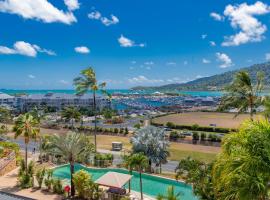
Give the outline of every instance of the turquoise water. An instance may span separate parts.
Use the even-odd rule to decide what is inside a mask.
[[[147,195],[155,197],[159,194],[166,194],[166,191],[169,186],[174,186],[176,191],[177,192],[181,192],[181,200],[197,200],[197,198],[193,195],[191,186],[172,180],[159,177],[153,176],[146,174],[142,174],[143,188],[143,193],[147,194]],[[75,166],[75,171],[77,171],[81,169],[85,170],[91,174],[93,179],[96,180],[100,177],[106,173],[110,171],[128,174],[128,171],[123,169],[99,169],[87,168],[78,164],[76,165]],[[70,170],[69,165],[64,165],[66,166],[62,166],[55,169],[53,175],[61,179],[70,179]],[[137,172],[133,172],[133,176],[131,182],[131,189],[135,191],[140,192],[139,183],[139,175]],[[126,188],[129,187],[127,183]]]
[[[45,94],[49,92],[58,93],[62,93],[73,94],[76,92],[73,90],[16,90],[0,89],[0,93],[1,92],[9,94],[23,93],[32,94]],[[222,92],[216,91],[175,91],[176,93],[189,95],[192,96],[200,96],[204,97],[209,96],[222,96]],[[134,91],[126,89],[109,89],[108,92],[112,94],[113,93],[118,93],[127,94],[134,93],[147,94],[151,94],[157,91],[152,90],[144,91]]]

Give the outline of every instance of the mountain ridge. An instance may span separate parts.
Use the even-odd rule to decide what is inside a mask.
[[[247,71],[250,75],[254,83],[256,79],[257,72],[261,71],[264,73],[265,79],[265,84],[266,88],[270,88],[270,62],[265,62],[267,63],[256,64],[236,70],[234,70],[214,75],[207,77],[200,78],[186,83],[178,83],[170,84],[159,86],[149,87],[139,86],[131,88],[133,90],[160,90],[158,91],[167,90],[181,90],[202,91],[202,90],[209,91],[216,91],[224,89],[224,87],[232,82],[235,74],[240,71]]]

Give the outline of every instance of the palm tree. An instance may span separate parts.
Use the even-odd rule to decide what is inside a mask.
[[[246,121],[241,127],[238,133],[226,135],[223,140],[222,151],[215,163],[213,169],[213,182],[215,193],[219,198],[217,199],[240,199],[238,200],[253,199],[263,200],[269,198],[269,188],[270,166],[270,124],[268,120],[262,120],[258,121]]]
[[[153,126],[147,126],[147,127],[137,130],[132,138],[131,137],[131,142],[133,146],[133,152],[137,153],[141,152],[148,157],[149,161],[149,166],[151,170],[151,168],[152,163],[154,163],[160,166],[160,170],[161,168],[161,164],[167,161],[167,157],[169,156],[169,150],[168,152],[169,143],[165,136],[166,136],[165,130],[163,129],[157,128]]]
[[[181,195],[181,192],[179,192],[175,194],[175,191],[174,186],[169,186],[167,189],[167,193],[168,194],[164,195],[161,194],[157,196],[157,200],[179,200]]]
[[[71,187],[71,195],[74,196],[75,194],[75,189],[73,179],[74,170],[75,162],[81,157],[89,157],[94,148],[92,143],[90,143],[88,137],[77,132],[73,133],[74,132],[68,132],[67,134],[63,136],[55,135],[51,138],[50,145],[48,152],[58,156],[61,156],[67,163],[68,161],[70,165]]]
[[[69,121],[71,121],[71,126],[73,130],[74,128],[74,121],[79,121],[81,118],[81,114],[77,108],[73,106],[69,106],[71,107],[66,107],[62,110],[61,115],[61,117]]]
[[[93,106],[95,122],[94,121],[95,126],[94,131],[95,151],[96,153],[97,145],[97,141],[96,137],[97,129],[97,121],[96,102],[96,93],[99,91],[106,95],[110,97],[110,95],[105,91],[106,84],[105,82],[99,83],[98,83],[95,72],[92,67],[90,67],[81,71],[80,76],[74,79],[74,84],[76,88],[77,94],[77,95],[81,95],[85,94],[89,91],[92,91],[93,95]]]
[[[142,175],[143,169],[144,169],[148,166],[148,162],[149,162],[146,156],[141,153],[135,153],[137,154],[132,154],[128,159],[128,163],[130,170],[134,169],[139,172],[140,180],[140,185],[141,199],[143,199],[143,194],[142,179]]]
[[[250,119],[253,120],[253,116],[255,112],[256,107],[262,103],[262,98],[260,94],[263,88],[263,83],[264,77],[262,73],[260,71],[257,75],[256,84],[253,84],[250,76],[247,72],[243,71],[239,71],[235,76],[235,78],[233,82],[229,86],[225,88],[226,93],[224,97],[222,99],[221,104],[219,108],[222,110],[230,108],[237,108],[238,110],[237,114],[235,116],[239,115],[241,113],[246,112],[248,109],[250,114]]]
[[[27,114],[21,115],[15,120],[15,124],[13,128],[13,129],[15,132],[15,139],[20,136],[22,136],[24,137],[25,149],[25,166],[27,172],[28,154],[28,145],[31,139],[32,139],[36,140],[39,134],[40,130],[38,127],[39,127],[39,124],[36,118],[35,118],[29,113],[25,113]]]

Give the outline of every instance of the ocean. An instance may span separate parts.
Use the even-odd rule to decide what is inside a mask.
[[[60,93],[75,94],[75,90],[53,90],[55,89],[47,90],[26,90],[0,89],[0,92],[12,95],[15,94],[19,94],[23,93],[30,94],[38,94],[55,93]],[[191,96],[210,97],[218,97],[222,96],[223,93],[220,91],[179,91],[175,92],[174,90],[174,94],[175,93],[183,94]],[[138,93],[141,94],[152,94],[157,91],[153,91],[150,90],[146,91],[136,91],[125,89],[108,89],[107,91],[111,94],[115,93],[126,94]]]

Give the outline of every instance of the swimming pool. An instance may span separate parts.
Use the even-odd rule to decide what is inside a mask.
[[[197,200],[198,198],[193,194],[191,186],[174,180],[168,179],[163,178],[146,174],[142,174],[143,189],[143,193],[147,194],[147,195],[155,197],[159,194],[166,194],[166,193],[168,186],[174,186],[176,192],[180,192],[182,193],[181,198],[181,200]],[[128,174],[128,171],[123,169],[100,169],[88,168],[78,164],[76,164],[75,167],[75,171],[77,171],[83,169],[90,173],[91,174],[93,179],[96,180],[100,177],[106,173],[110,171]],[[55,168],[55,169],[53,173],[53,176],[61,179],[70,179],[70,170],[69,165],[66,165]],[[139,175],[136,171],[132,173],[133,176],[131,182],[131,189],[135,191],[140,192],[139,181]],[[128,183],[127,186],[125,187],[128,187]]]

